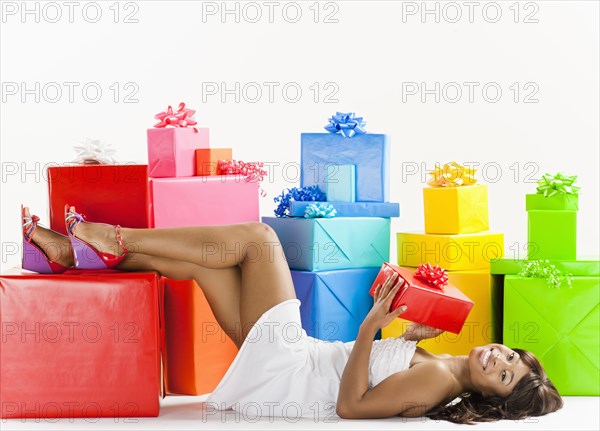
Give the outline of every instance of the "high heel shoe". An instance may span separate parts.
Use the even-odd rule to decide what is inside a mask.
[[[57,262],[50,260],[44,251],[36,244],[32,242],[31,238],[37,228],[39,217],[35,215],[27,216],[24,213],[24,208],[21,204],[22,230],[22,237],[23,241],[22,254],[22,268],[28,270],[44,274],[58,274],[63,273],[70,268]]]
[[[84,217],[78,213],[69,211],[70,206],[68,203],[65,207],[65,223],[74,254],[75,267],[79,269],[106,269],[111,268],[119,264],[125,258],[128,253],[122,238],[119,225],[114,226],[118,243],[123,250],[123,254],[119,256],[110,253],[102,252],[98,250],[87,242],[78,238],[73,235],[73,231],[79,222],[85,221]]]

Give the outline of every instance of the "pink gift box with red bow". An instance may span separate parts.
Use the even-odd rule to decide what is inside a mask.
[[[195,149],[209,148],[209,128],[154,128],[147,130],[148,148],[148,156],[149,176],[154,178],[165,177],[190,177],[196,175],[196,170]]]
[[[159,122],[155,124],[153,129],[148,129],[147,133],[148,143],[149,177],[188,177],[196,175],[196,168],[195,149],[209,148],[209,130],[205,128],[195,128],[197,122],[194,118],[195,111],[186,107],[185,103],[181,102],[176,110],[169,106],[166,110],[154,115]]]

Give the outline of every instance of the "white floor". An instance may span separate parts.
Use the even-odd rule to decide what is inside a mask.
[[[207,430],[242,429],[246,430],[261,429],[313,429],[317,430],[358,429],[374,430],[379,429],[449,430],[458,429],[567,430],[600,430],[600,397],[564,397],[565,405],[562,410],[544,417],[515,422],[511,421],[503,421],[495,423],[478,424],[473,426],[452,424],[447,422],[436,422],[420,418],[409,419],[395,418],[380,420],[342,420],[337,418],[319,422],[308,419],[293,422],[289,419],[257,419],[253,417],[240,417],[232,412],[209,412],[203,409],[203,401],[205,397],[170,396],[161,401],[160,417],[154,418],[125,419],[121,418],[41,420],[0,420],[0,430],[96,430],[100,429],[121,430]]]

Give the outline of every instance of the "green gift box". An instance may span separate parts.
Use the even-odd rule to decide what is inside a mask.
[[[389,260],[390,234],[390,219],[375,217],[335,217],[331,218],[263,217],[262,221],[272,227],[278,236],[289,267],[296,270],[314,271],[355,268],[374,267],[380,266]]]
[[[599,338],[600,326],[600,263],[597,259],[578,261],[549,261],[558,269],[573,275],[570,289],[564,282],[561,288],[551,288],[545,279],[523,277],[516,275],[521,269],[524,261],[501,259],[492,262],[491,271],[498,287],[502,287],[500,293],[503,297],[502,327],[503,331],[503,344],[513,348],[520,348],[533,352],[541,362],[549,378],[555,385],[561,395],[581,395],[596,396],[600,395],[600,342]]]
[[[555,210],[530,210],[528,213],[528,259],[572,260],[576,259],[577,227],[577,211]]]
[[[545,196],[542,194],[537,193],[535,194],[526,194],[526,211],[535,210],[553,210],[578,211],[578,195],[574,194],[557,194],[550,196]]]

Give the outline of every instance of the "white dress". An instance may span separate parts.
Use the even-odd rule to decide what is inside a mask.
[[[275,306],[263,314],[251,329],[238,354],[222,380],[206,401],[207,408],[214,410],[233,410],[246,417],[277,417],[292,418],[309,417],[319,420],[335,417],[335,408],[342,374],[355,342],[329,342],[316,339],[307,335],[301,324],[298,299],[290,299]],[[375,340],[370,357],[369,374],[369,386],[374,387],[390,375],[408,369],[416,348],[417,341],[408,341],[401,338],[390,338],[383,340]]]

